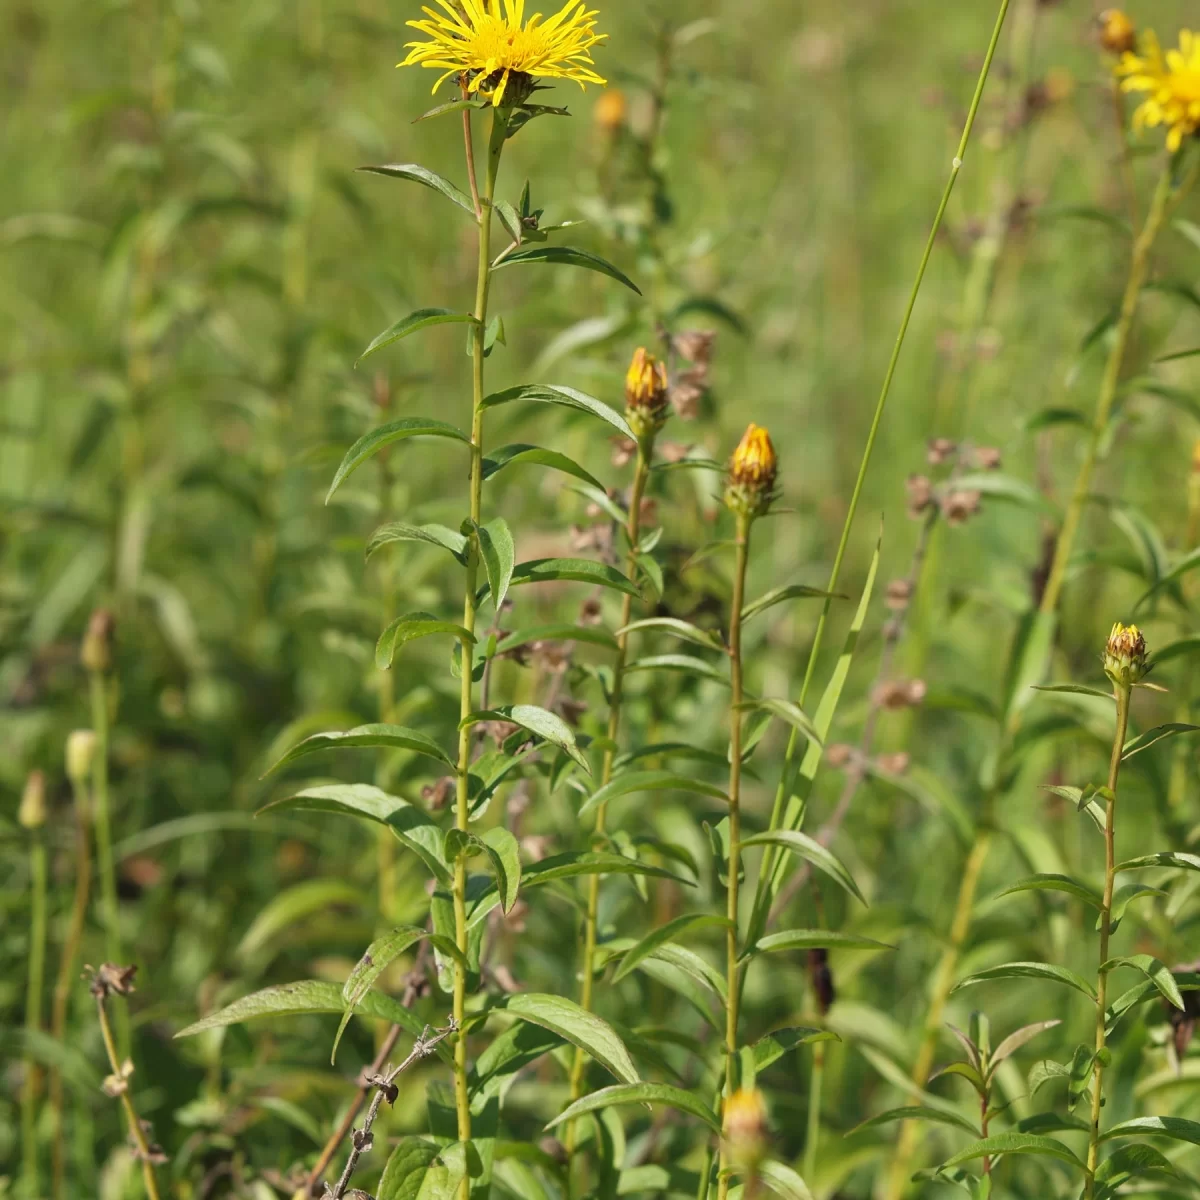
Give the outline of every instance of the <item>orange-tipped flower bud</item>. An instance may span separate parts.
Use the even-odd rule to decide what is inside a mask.
[[[1100,31],[1099,38],[1102,47],[1108,52],[1118,56],[1131,52],[1136,48],[1137,36],[1135,27],[1129,16],[1119,9],[1109,9],[1100,14],[1099,20]]]
[[[665,421],[669,411],[668,398],[668,377],[665,365],[643,347],[639,347],[634,354],[626,376],[625,391],[627,416],[635,434],[640,440],[657,431]]]
[[[1148,671],[1146,642],[1136,625],[1125,626],[1117,622],[1113,627],[1105,649],[1104,660],[1104,671],[1117,687],[1128,688],[1139,682]]]
[[[727,506],[736,513],[751,517],[762,515],[768,510],[773,497],[778,470],[778,463],[774,447],[767,430],[752,423],[747,429],[730,462],[725,499]]]
[[[725,1101],[723,1129],[730,1162],[738,1170],[753,1176],[768,1151],[768,1131],[766,1105],[762,1093],[756,1088],[740,1088]]]
[[[628,107],[624,92],[616,88],[610,88],[601,93],[594,107],[594,117],[597,127],[605,133],[612,134],[618,131],[626,122]]]

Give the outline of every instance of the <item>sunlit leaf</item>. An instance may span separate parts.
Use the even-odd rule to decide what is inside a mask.
[[[552,994],[520,993],[506,998],[502,1003],[504,1010],[521,1019],[547,1029],[579,1047],[624,1083],[637,1084],[640,1080],[637,1070],[623,1042],[610,1025],[596,1014],[586,1011],[572,1000]]]
[[[385,165],[361,167],[360,171],[394,178],[410,180],[424,185],[441,193],[473,217],[475,216],[474,206],[469,196],[455,185],[436,173],[416,164],[389,164]]]
[[[576,248],[546,244],[519,250],[505,256],[495,265],[494,270],[515,265],[542,263],[570,265],[601,273],[621,283],[639,295],[641,291],[632,280],[613,264],[595,254]]]
[[[376,336],[356,361],[356,366],[364,360],[378,351],[421,330],[438,325],[456,323],[478,324],[477,319],[470,314],[437,308],[428,308],[418,310],[400,319]]]
[[[418,437],[434,437],[447,438],[470,444],[470,438],[458,428],[447,423],[423,418],[407,418],[372,430],[352,446],[345,456],[336,473],[326,497],[326,504],[345,480],[360,466],[379,451],[398,441]]]
[[[699,1118],[715,1132],[720,1133],[720,1122],[716,1114],[698,1097],[691,1092],[658,1083],[636,1083],[607,1087],[591,1093],[572,1104],[546,1127],[552,1128],[583,1115],[609,1106],[628,1104],[663,1104]]]

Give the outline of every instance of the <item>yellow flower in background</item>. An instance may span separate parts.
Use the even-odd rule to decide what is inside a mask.
[[[778,462],[774,446],[766,429],[751,422],[730,461],[724,502],[736,514],[751,518],[767,513],[773,498],[778,471]]]
[[[1103,48],[1113,54],[1122,55],[1136,49],[1137,39],[1136,28],[1127,14],[1118,9],[1109,9],[1101,13],[1099,18],[1100,32],[1100,40]]]
[[[524,23],[525,0],[436,0],[444,13],[423,7],[429,19],[409,21],[408,25],[431,37],[432,41],[407,43],[408,55],[400,66],[415,65],[443,70],[432,91],[453,75],[469,75],[469,91],[490,97],[495,106],[501,105],[512,76],[571,80],[583,87],[588,83],[603,85],[607,82],[595,72],[590,50],[607,36],[595,33],[595,13],[578,0],[570,0],[558,13],[547,19],[537,12]]]
[[[1200,36],[1188,29],[1179,34],[1179,48],[1168,50],[1164,56],[1154,32],[1148,32],[1143,36],[1140,53],[1126,53],[1116,67],[1117,74],[1123,77],[1122,90],[1129,92],[1140,92],[1148,94],[1134,113],[1134,128],[1167,126],[1166,146],[1173,153],[1178,151],[1185,137],[1195,134],[1200,127]]]

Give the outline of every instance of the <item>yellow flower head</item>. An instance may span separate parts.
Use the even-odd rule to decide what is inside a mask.
[[[572,80],[583,86],[588,83],[603,85],[606,81],[596,74],[590,50],[608,35],[595,34],[595,13],[578,0],[569,0],[557,14],[545,20],[539,12],[524,22],[524,0],[435,0],[444,12],[422,7],[428,18],[407,23],[429,37],[431,41],[407,43],[408,55],[400,66],[416,65],[443,70],[433,90],[452,75],[469,77],[468,91],[489,96],[496,107],[502,103],[512,75],[520,76],[528,84],[535,78]]]
[[[1131,52],[1136,48],[1137,38],[1135,26],[1127,14],[1119,9],[1107,9],[1099,15],[1099,40],[1104,49],[1113,54],[1120,55]]]
[[[1146,641],[1136,625],[1125,626],[1118,622],[1114,624],[1105,648],[1104,661],[1105,672],[1116,685],[1127,688],[1139,682],[1146,674],[1148,670]]]
[[[1167,149],[1173,153],[1179,150],[1184,138],[1195,134],[1200,127],[1200,36],[1189,30],[1181,30],[1179,37],[1179,48],[1169,50],[1164,56],[1154,32],[1147,32],[1142,39],[1141,53],[1126,52],[1116,67],[1117,74],[1123,77],[1123,91],[1147,93],[1134,114],[1134,128],[1167,126]]]
[[[751,422],[730,461],[725,499],[727,505],[736,513],[752,517],[765,514],[773,497],[778,469],[776,453],[767,430]]]
[[[753,1174],[768,1149],[768,1132],[766,1107],[763,1095],[757,1088],[740,1088],[732,1093],[725,1102],[724,1109],[723,1131],[731,1162],[737,1169]]]
[[[596,124],[603,132],[611,134],[621,129],[627,118],[628,105],[624,92],[616,88],[606,90],[599,96],[594,109],[594,116]]]

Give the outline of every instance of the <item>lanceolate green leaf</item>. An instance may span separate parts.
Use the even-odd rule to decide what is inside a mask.
[[[367,819],[390,828],[398,839],[421,858],[440,882],[449,884],[450,872],[443,856],[441,830],[423,809],[371,785],[363,784],[339,785],[315,786],[265,806],[260,812],[280,809],[344,814]]]
[[[759,1175],[773,1194],[787,1200],[813,1200],[811,1191],[801,1176],[792,1168],[776,1160],[767,1160],[759,1166]]]
[[[848,599],[846,595],[831,593],[821,589],[804,585],[789,585],[774,589],[746,605],[741,612],[743,621],[786,601],[798,598],[825,598]]]
[[[1004,1154],[1026,1154],[1052,1156],[1081,1170],[1086,1169],[1080,1159],[1063,1144],[1052,1138],[1024,1133],[1004,1133],[974,1142],[942,1164],[939,1171],[986,1156],[994,1157]]]
[[[1183,1118],[1167,1116],[1149,1116],[1131,1119],[1111,1127],[1101,1134],[1101,1140],[1136,1136],[1155,1135],[1200,1145],[1200,1123]]]
[[[1182,1012],[1184,1003],[1177,981],[1167,966],[1157,958],[1148,954],[1137,954],[1110,960],[1103,965],[1103,970],[1111,970],[1121,966],[1131,967],[1143,973],[1155,986],[1170,1004]]]
[[[465,564],[467,539],[460,533],[439,524],[430,524],[418,526],[403,522],[393,522],[380,527],[372,534],[366,549],[366,557],[370,558],[378,550],[384,546],[402,541],[424,542],[448,550],[460,564]]]
[[[862,903],[866,905],[866,900],[844,864],[830,851],[814,839],[798,831],[786,830],[769,831],[744,839],[741,844],[743,848],[758,846],[775,846],[800,856],[831,878]]]
[[[782,698],[770,698],[751,702],[747,706],[750,710],[768,713],[783,720],[797,730],[811,742],[821,745],[821,737],[814,723],[796,703]]]
[[[620,572],[608,565],[585,559],[553,558],[519,563],[514,570],[510,585],[514,587],[545,582],[572,581],[605,587],[637,597],[639,593],[637,588]]]
[[[590,767],[586,759],[577,746],[574,733],[561,718],[545,709],[531,705],[513,705],[471,714],[462,724],[467,725],[477,724],[485,720],[498,720],[511,722],[525,729],[562,750],[586,772],[590,775]]]
[[[997,899],[1017,893],[1035,890],[1048,890],[1064,892],[1073,896],[1098,909],[1102,908],[1102,897],[1093,889],[1066,875],[1043,873],[1020,880],[998,894]]]
[[[916,1120],[932,1121],[956,1127],[971,1133],[978,1139],[979,1131],[973,1123],[956,1113],[923,1105],[910,1105],[887,1110],[862,1122],[846,1134],[849,1136],[867,1129],[899,1121]]]
[[[612,1086],[598,1090],[572,1104],[548,1125],[548,1130],[580,1116],[614,1105],[633,1104],[664,1104],[699,1118],[715,1133],[720,1133],[720,1123],[715,1113],[693,1093],[660,1083],[638,1083]]]
[[[714,914],[695,913],[682,915],[652,930],[624,955],[613,977],[613,984],[626,977],[640,962],[660,946],[673,941],[685,931],[716,927],[729,928],[731,924],[727,917]]]
[[[759,939],[749,954],[780,952],[804,949],[893,950],[895,947],[869,938],[842,932],[816,929],[794,929],[764,936]]]
[[[1183,723],[1168,723],[1151,729],[1133,738],[1126,743],[1123,752],[1123,759],[1127,760],[1161,740],[1185,734],[1200,732],[1200,726]]]
[[[559,1035],[582,1049],[625,1084],[640,1083],[638,1072],[621,1039],[607,1022],[565,997],[549,994],[522,993],[508,997],[502,1007],[511,1014]]]
[[[578,812],[581,817],[592,811],[596,807],[620,796],[647,791],[676,790],[709,796],[728,803],[728,795],[717,786],[669,771],[631,771],[620,775],[588,797]]]
[[[495,265],[494,270],[509,266],[536,263],[571,265],[598,272],[608,276],[640,295],[640,289],[617,267],[599,256],[577,248],[551,245],[539,245],[516,251],[505,256]]]
[[[578,390],[561,385],[520,385],[485,397],[481,405],[485,410],[518,400],[542,403],[548,403],[591,414],[610,424],[625,436],[634,440],[634,434],[623,415],[603,402]]]
[[[725,646],[717,633],[701,629],[685,621],[667,617],[657,617],[636,621],[616,631],[618,636],[631,633],[646,631],[661,632],[710,649],[724,650]]]
[[[544,466],[565,473],[603,491],[603,485],[592,474],[566,455],[529,444],[513,444],[490,451],[482,464],[483,479],[488,480],[510,466],[529,464]]]
[[[1081,992],[1094,1002],[1097,997],[1091,984],[1076,973],[1064,967],[1036,962],[1013,962],[986,969],[972,974],[959,981],[953,990],[957,991],[982,982],[1012,978],[1037,978],[1065,984]]]
[[[350,448],[337,471],[326,497],[326,504],[345,480],[360,466],[379,451],[398,441],[418,437],[438,437],[451,439],[470,445],[470,438],[458,428],[447,423],[426,418],[408,418],[379,427],[368,433]]]
[[[617,648],[617,640],[609,631],[598,626],[585,626],[561,624],[547,624],[515,630],[497,643],[496,653],[500,655],[535,642],[575,641],[593,644],[612,650]]]
[[[382,332],[370,343],[356,362],[356,366],[368,357],[380,350],[420,330],[438,325],[453,323],[479,324],[476,318],[470,314],[437,308],[419,309],[399,320]]]
[[[495,826],[479,836],[490,859],[500,896],[502,911],[507,915],[515,905],[521,884],[522,868],[517,840],[511,832],[502,826]]]
[[[512,578],[515,561],[515,547],[513,537],[506,521],[501,516],[478,528],[479,545],[492,596],[495,611],[499,613]]]
[[[469,214],[474,218],[475,214],[471,199],[459,188],[441,176],[417,164],[389,164],[377,166],[359,167],[360,171],[417,182],[441,193]]]
[[[405,727],[387,724],[368,724],[343,732],[330,732],[313,735],[288,751],[266,774],[271,773],[310,753],[333,749],[352,748],[407,749],[435,759],[451,767],[456,766],[448,753],[427,735]]]
[[[416,612],[398,618],[390,624],[378,640],[375,657],[377,666],[381,669],[390,669],[397,651],[408,642],[431,635],[445,633],[474,645],[476,639],[463,627],[455,623],[442,620],[430,613]]]
[[[206,1031],[260,1018],[328,1013],[341,1015],[345,1006],[341,988],[335,984],[322,981],[308,980],[273,987],[258,991],[204,1017],[176,1033],[176,1037],[189,1037]],[[379,992],[368,992],[359,1004],[358,1014],[366,1018],[383,1019],[399,1025],[413,1036],[421,1036],[425,1023],[397,1001]],[[438,1052],[445,1058],[449,1058],[449,1051],[439,1045]]]
[[[1161,852],[1125,861],[1115,868],[1117,872],[1160,867],[1200,871],[1200,856],[1183,852]]]
[[[752,1045],[756,1069],[760,1072],[780,1059],[788,1052],[800,1046],[822,1041],[839,1040],[838,1035],[830,1031],[809,1027],[787,1027],[773,1032],[760,1039]]]
[[[678,671],[711,681],[726,687],[730,685],[727,673],[706,660],[687,655],[673,654],[663,654],[641,658],[628,664],[626,668],[627,674],[643,671]]]

